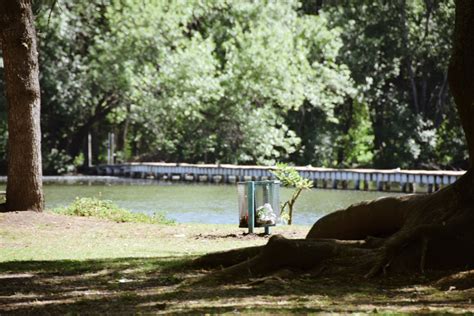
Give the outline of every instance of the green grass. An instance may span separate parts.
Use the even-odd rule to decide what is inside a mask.
[[[72,204],[66,207],[53,209],[52,212],[59,214],[65,215],[89,217],[111,220],[117,222],[145,223],[154,224],[174,224],[174,221],[166,218],[163,214],[156,212],[152,216],[142,213],[134,213],[119,207],[111,201],[98,199],[99,198],[76,198]]]
[[[328,278],[306,275],[282,279],[274,279],[254,284],[248,282],[210,286],[194,286],[188,285],[193,278],[205,276],[209,272],[186,268],[186,263],[198,254],[256,245],[264,245],[268,237],[247,236],[235,225],[180,224],[170,225],[122,222],[118,223],[89,217],[66,216],[49,213],[19,212],[0,215],[0,314],[168,314],[182,315],[225,314],[264,315],[358,313],[405,314],[422,313],[473,313],[472,291],[440,291],[428,285],[414,285],[412,279],[405,283],[387,278],[368,280],[359,275]],[[310,227],[294,226],[273,228],[274,233],[280,233],[291,238],[302,238]]]
[[[56,215],[52,213],[38,214],[32,212],[25,216],[21,213],[8,215],[13,217],[24,217],[18,225],[7,224],[1,225],[2,217],[7,215],[0,213],[0,261],[49,260],[78,260],[133,257],[178,257],[199,255],[209,252],[256,245],[264,245],[268,238],[248,238],[243,235],[244,230],[234,225],[188,224],[157,224],[122,222],[118,223],[93,217],[71,216]],[[298,233],[301,238],[309,228],[302,226],[278,227],[274,229],[275,233]]]

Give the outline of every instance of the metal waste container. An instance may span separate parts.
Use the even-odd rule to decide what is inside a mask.
[[[237,183],[239,212],[239,227],[248,227],[249,233],[253,233],[254,227],[264,227],[266,235],[270,233],[270,227],[276,225],[280,215],[280,182],[275,180],[269,180],[267,181],[250,181]]]

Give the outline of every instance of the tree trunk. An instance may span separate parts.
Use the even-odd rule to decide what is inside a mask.
[[[40,113],[40,96],[37,43],[30,0],[1,0],[0,5],[0,37],[4,58],[6,89],[6,93],[8,104],[8,172],[6,209],[10,211],[22,211],[27,210],[42,211],[44,203],[42,188]]]
[[[469,152],[470,168],[474,168],[474,71],[474,2],[471,0],[456,0],[455,27],[453,41],[452,55],[448,74],[450,88],[457,106],[466,138]]]

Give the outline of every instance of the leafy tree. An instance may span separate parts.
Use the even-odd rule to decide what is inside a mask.
[[[84,4],[58,1],[52,13],[45,11],[38,18],[40,45],[40,62],[42,70],[41,82],[43,87],[42,94],[45,104],[43,112],[43,128],[45,132],[45,154],[49,157],[52,149],[51,162],[62,156],[71,161],[83,151],[87,134],[91,132],[100,137],[99,123],[104,123],[107,116],[116,108],[125,104],[130,82],[128,64],[120,52],[114,51],[111,39],[109,37],[109,24],[106,17],[107,8],[109,3],[103,1]],[[48,172],[54,172],[46,164]]]
[[[360,0],[354,1],[329,2],[322,7],[331,18],[333,25],[344,29],[342,36],[344,44],[341,54],[342,61],[348,65],[359,90],[368,106],[374,134],[374,166],[387,168],[400,167],[422,167],[429,168],[436,167],[440,161],[451,163],[437,151],[441,143],[445,144],[450,143],[448,136],[439,132],[442,124],[454,125],[458,124],[456,116],[451,115],[454,110],[454,104],[448,94],[447,69],[450,46],[450,24],[453,18],[454,6],[452,1],[443,2],[431,1],[401,1],[393,2]],[[465,157],[463,149],[455,146],[450,149],[457,152],[456,157]],[[457,166],[463,166],[462,160],[458,160]],[[457,133],[456,138],[462,140],[462,135]],[[452,123],[442,123],[446,120],[452,120]]]
[[[344,100],[344,95],[353,92],[347,69],[336,61],[338,32],[327,30],[327,21],[322,17],[297,15],[297,2],[268,3],[264,2],[243,2],[232,3],[211,1],[203,4],[191,2],[187,4],[192,15],[180,15],[181,34],[171,33],[176,38],[162,48],[155,47],[160,57],[150,61],[148,75],[142,80],[147,84],[136,86],[137,101],[147,99],[142,106],[137,106],[140,112],[145,111],[148,115],[137,117],[137,121],[132,123],[135,135],[135,154],[140,154],[146,147],[148,158],[185,161],[213,161],[270,164],[274,164],[277,159],[288,159],[288,155],[298,150],[300,140],[285,122],[286,112],[296,109],[306,102],[327,112],[334,119],[333,108]],[[175,15],[178,9],[171,12],[160,10],[153,11],[156,17],[144,20],[163,21],[176,21]],[[123,17],[119,23],[129,23]],[[143,92],[143,85],[151,89]],[[154,70],[159,68],[158,72],[153,75]]]
[[[42,94],[43,153],[45,173],[61,173],[73,169],[82,159],[88,133],[92,133],[94,163],[104,162],[107,133],[115,132],[119,159],[273,164],[278,161],[329,167],[434,168],[444,167],[453,168],[466,167],[467,152],[462,145],[462,131],[451,128],[459,123],[454,111],[454,104],[448,93],[447,66],[450,44],[449,24],[453,17],[453,3],[423,0],[390,2],[382,1],[228,1],[224,0],[182,1],[95,0],[84,4],[57,0],[54,6],[38,6],[36,22],[38,27]],[[6,130],[0,124],[0,160],[6,156]],[[0,98],[0,115],[6,115],[6,102]]]

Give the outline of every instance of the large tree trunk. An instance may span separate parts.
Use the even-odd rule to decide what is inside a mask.
[[[37,44],[33,17],[30,0],[0,0],[0,37],[4,58],[6,89],[6,93],[8,104],[8,173],[6,210],[19,211],[27,210],[42,211],[44,202],[42,188],[41,149],[40,114],[40,95]]]
[[[268,244],[258,249],[243,249],[241,253],[211,254],[195,261],[196,266],[209,265],[210,260],[215,266],[222,257],[222,265],[234,265],[210,275],[206,280],[220,281],[233,280],[251,275],[268,274],[282,268],[333,270],[338,266],[336,274],[360,271],[368,276],[374,276],[389,269],[397,271],[435,269],[441,270],[464,269],[474,267],[474,185],[474,0],[456,0],[456,18],[452,58],[449,70],[449,81],[459,112],[469,148],[470,160],[470,168],[460,179],[453,184],[433,194],[385,198],[353,205],[344,210],[335,212],[324,217],[314,224],[306,239],[300,240],[290,240],[279,237],[272,237]],[[474,280],[474,271],[462,275]],[[233,255],[237,260],[229,260],[229,254]]]
[[[474,71],[474,2],[471,0],[457,0],[456,5],[455,26],[451,61],[449,69],[449,80],[450,88],[457,106],[466,138],[469,152],[470,164],[471,169],[474,165]]]

